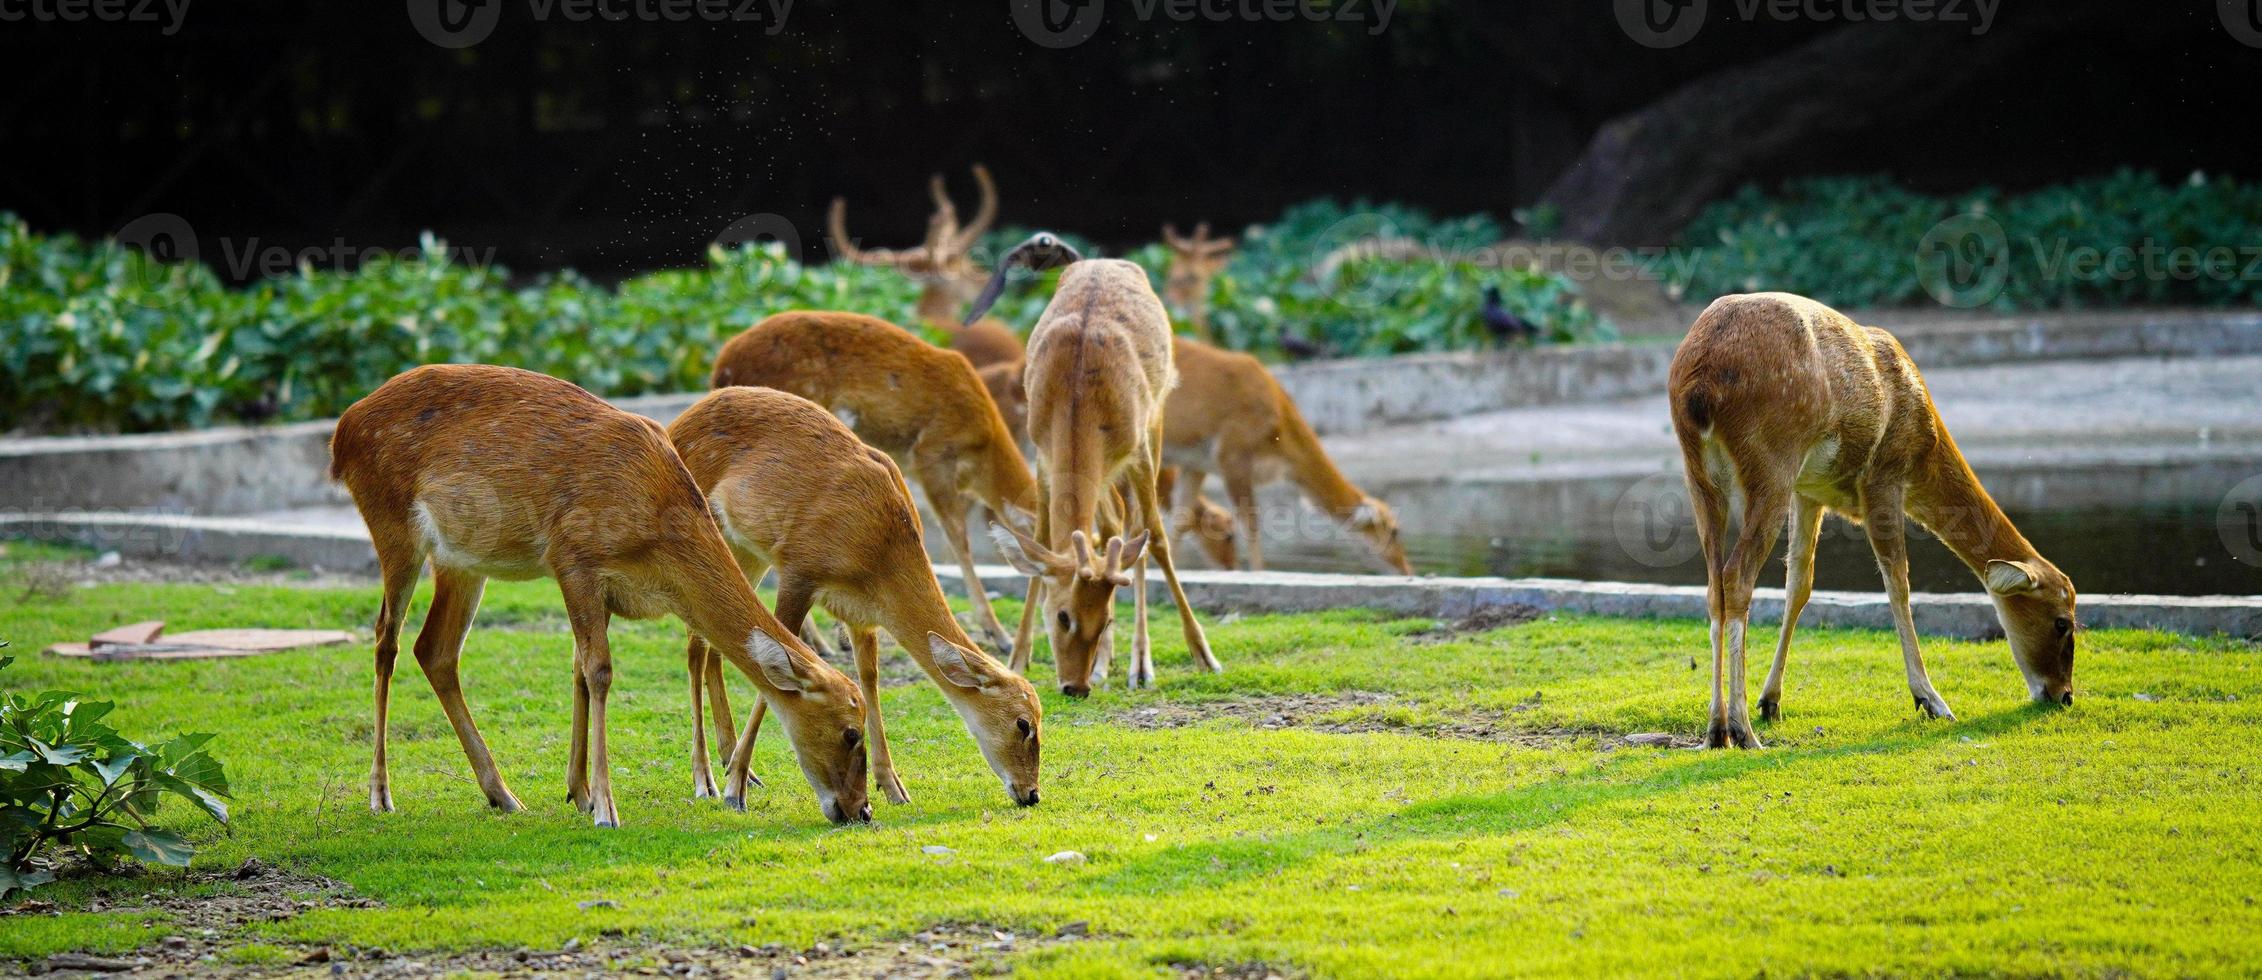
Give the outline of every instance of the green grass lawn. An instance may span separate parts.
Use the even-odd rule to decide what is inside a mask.
[[[2031,707],[2003,643],[1930,642],[1932,674],[1961,721],[1925,722],[1911,710],[1890,633],[1812,628],[1800,634],[1782,723],[1761,727],[1765,752],[1703,752],[1622,746],[1618,732],[1701,732],[1708,684],[1702,623],[1555,618],[1440,641],[1426,622],[1359,613],[1210,619],[1223,676],[1193,674],[1166,611],[1157,631],[1162,690],[1129,695],[1114,686],[1081,703],[1047,695],[1043,805],[1013,808],[943,700],[926,684],[890,688],[883,699],[899,766],[916,802],[878,808],[871,827],[826,826],[779,737],[765,735],[755,766],[769,781],[743,814],[690,798],[681,632],[671,623],[616,623],[612,738],[623,829],[597,831],[565,801],[570,644],[552,584],[495,584],[463,657],[468,699],[526,813],[489,813],[431,691],[404,651],[393,700],[394,814],[367,811],[371,667],[367,645],[231,661],[101,664],[41,657],[38,648],[126,621],[163,617],[176,629],[229,625],[368,628],[377,589],[113,584],[25,602],[0,594],[0,636],[16,643],[6,686],[73,689],[121,703],[112,721],[132,736],[212,730],[238,796],[233,834],[197,824],[199,870],[258,859],[349,883],[381,908],[326,909],[245,930],[243,962],[303,943],[425,951],[593,942],[889,944],[934,923],[985,923],[1035,936],[1087,920],[1093,938],[1015,953],[1014,966],[1039,975],[1152,975],[1167,964],[1261,964],[1314,975],[1685,974],[2240,974],[2262,958],[2262,652],[2245,642],[2114,631],[2085,636],[2071,710]],[[0,957],[133,950],[168,932],[145,912],[84,912],[101,891],[131,895],[182,887],[179,872],[157,871],[120,884],[78,876],[44,889],[66,915],[0,917]],[[1395,694],[1268,729],[1237,716],[1160,730],[1127,723],[1146,707],[1348,692]],[[1474,718],[1511,731],[1560,734],[1540,745],[1435,736],[1440,727]],[[1090,857],[1080,865],[1041,860],[1070,848]],[[1754,650],[1772,650],[1773,628],[1754,629]]]

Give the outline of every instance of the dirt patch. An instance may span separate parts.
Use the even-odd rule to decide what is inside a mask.
[[[1260,962],[1252,962],[1222,965],[1174,962],[1170,966],[1184,980],[1206,980],[1213,977],[1222,980],[1290,980],[1306,975],[1301,972]]]
[[[1484,607],[1457,621],[1440,621],[1429,629],[1408,635],[1408,639],[1417,642],[1440,642],[1468,635],[1530,622],[1544,616],[1546,611],[1535,606],[1519,603],[1510,603]]]
[[[1297,728],[1330,733],[1398,732],[1426,737],[1514,744],[1550,749],[1591,738],[1604,750],[1641,746],[1690,746],[1700,740],[1663,733],[1624,733],[1603,730],[1519,725],[1513,716],[1539,706],[1543,695],[1538,692],[1507,711],[1475,710],[1432,712],[1419,703],[1381,692],[1347,692],[1333,694],[1277,695],[1208,702],[1170,703],[1135,708],[1119,713],[1115,720],[1134,728],[1152,730],[1188,727],[1216,719],[1239,719],[1257,728],[1270,730]]]
[[[64,955],[30,965],[33,972],[61,976],[97,976],[129,973],[171,976],[292,976],[433,977],[471,975],[508,977],[621,975],[626,974],[696,978],[915,978],[989,976],[1010,972],[1014,954],[1048,945],[1083,941],[1088,931],[1080,921],[1047,936],[1027,936],[983,924],[944,924],[899,939],[863,946],[826,941],[798,951],[779,944],[726,946],[609,944],[572,942],[557,950],[488,950],[432,956],[402,955],[374,949],[333,949],[329,947],[259,947],[265,962],[243,963],[242,948],[178,949],[169,946],[117,958]]]

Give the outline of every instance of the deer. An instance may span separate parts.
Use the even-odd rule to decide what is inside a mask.
[[[819,604],[849,628],[867,713],[873,780],[894,804],[910,802],[890,755],[878,701],[878,632],[884,628],[934,682],[965,723],[984,757],[1017,804],[1038,803],[1041,704],[1029,682],[981,652],[956,622],[926,558],[918,514],[900,470],[887,454],[863,444],[846,425],[809,400],[769,388],[725,387],[711,392],[672,422],[667,433],[707,503],[748,582],[757,584],[773,567],[778,573],[776,616],[788,631],[801,631],[812,604]],[[715,795],[700,718],[703,685],[714,694],[718,742],[729,744],[730,719],[719,660],[695,632],[689,639],[695,792]],[[757,701],[747,731],[731,754],[731,790],[742,796],[746,778],[744,766],[765,710]]]
[[[1180,498],[1190,526],[1204,530],[1204,540],[1234,536],[1231,523],[1221,528],[1213,506],[1201,494],[1209,472],[1221,474],[1240,529],[1248,568],[1264,570],[1256,492],[1264,484],[1283,478],[1297,487],[1308,502],[1366,541],[1379,570],[1404,575],[1414,574],[1402,545],[1399,521],[1387,504],[1361,490],[1341,474],[1288,393],[1257,358],[1180,336],[1173,343],[1180,382],[1166,405],[1163,453],[1165,461],[1185,471]]]
[[[430,563],[435,591],[413,651],[452,725],[490,805],[507,813],[520,811],[473,720],[458,677],[459,658],[487,580],[555,579],[574,637],[574,687],[567,798],[601,827],[619,826],[608,747],[607,707],[613,672],[608,633],[611,616],[642,619],[673,613],[753,682],[788,730],[801,768],[829,821],[868,820],[863,702],[855,685],[815,655],[763,608],[735,563],[696,485],[656,422],[618,409],[569,382],[520,369],[480,365],[430,365],[399,374],[347,409],[332,435],[330,476],[347,488],[371,534],[384,586],[376,622],[374,756],[370,787],[371,810],[392,812],[386,753],[389,688],[401,628],[421,568]]]
[[[1163,296],[1169,309],[1176,313],[1205,341],[1214,341],[1207,319],[1207,313],[1211,282],[1228,263],[1236,242],[1232,237],[1211,238],[1209,223],[1200,222],[1191,237],[1181,236],[1173,225],[1166,223],[1162,229],[1162,237],[1170,255]]]
[[[972,222],[961,227],[956,207],[940,174],[930,176],[929,191],[934,205],[923,244],[909,249],[861,249],[846,231],[846,199],[835,196],[828,211],[828,230],[837,256],[856,264],[893,269],[922,285],[915,311],[917,319],[949,334],[948,346],[966,356],[977,368],[1020,359],[1024,347],[1015,332],[1000,320],[986,319],[959,324],[958,314],[987,278],[970,254],[995,221],[999,197],[988,169],[978,162],[971,168],[982,195]]]
[[[1749,722],[1745,667],[1746,628],[1755,584],[1783,527],[1789,529],[1784,619],[1760,702],[1763,719],[1779,719],[1785,666],[1796,624],[1811,594],[1815,550],[1823,515],[1834,513],[1863,527],[1879,566],[1901,648],[1908,689],[1917,708],[1932,718],[1955,718],[1926,673],[1909,605],[1905,526],[1911,520],[1933,532],[1975,575],[1988,594],[2033,700],[2071,705],[2077,598],[2071,581],[2023,537],[1980,484],[1949,434],[1914,363],[1890,332],[1860,325],[1822,303],[1790,293],[1721,296],[1696,319],[1668,369],[1670,410],[1706,567],[1713,673],[1707,747],[1762,748]],[[1742,501],[1734,538],[1728,536],[1731,496]]]
[[[1038,510],[1038,488],[1016,440],[971,364],[958,352],[938,348],[883,320],[856,313],[797,311],[771,315],[725,343],[717,354],[711,380],[714,388],[743,385],[773,388],[806,398],[841,418],[864,442],[888,454],[918,482],[959,564],[978,625],[994,648],[1011,658],[1015,650],[989,601],[974,564],[967,528],[967,512],[977,501],[997,520],[1026,522]]]
[[[1063,694],[1082,699],[1113,649],[1114,594],[1120,585],[1133,587],[1135,618],[1132,661],[1126,680],[1132,688],[1151,686],[1155,677],[1149,640],[1145,566],[1150,553],[1165,575],[1191,656],[1206,672],[1222,671],[1179,581],[1158,500],[1164,402],[1176,381],[1168,316],[1140,266],[1119,259],[1085,259],[1051,233],[1040,232],[1009,251],[975,303],[968,319],[981,316],[1002,292],[1012,268],[1062,269],[1054,294],[1030,335],[1025,372],[1029,433],[1040,457],[1038,527],[1034,535],[1009,523],[991,528],[1006,561],[1031,579],[1031,602],[1025,605],[1012,666],[1026,671],[1032,619],[1041,601]],[[1144,528],[1127,540],[1123,525],[1136,520]],[[1119,492],[1124,505],[1109,506]],[[1103,524],[1103,510],[1115,516]]]
[[[1402,575],[1414,574],[1401,540],[1399,521],[1387,504],[1361,490],[1340,473],[1291,398],[1260,360],[1244,353],[1229,352],[1187,337],[1174,337],[1171,345],[1179,381],[1166,400],[1163,445],[1164,468],[1157,478],[1162,500],[1170,500],[1172,486],[1177,487],[1178,517],[1170,532],[1175,538],[1190,532],[1213,563],[1225,569],[1239,568],[1237,540],[1246,528],[1246,563],[1251,570],[1264,570],[1256,491],[1280,478],[1293,483],[1311,504],[1366,541],[1379,570]],[[1007,419],[1027,417],[1025,387],[1015,383],[1004,368],[989,368],[983,377]],[[1204,496],[1201,489],[1212,471],[1221,474],[1238,519]]]

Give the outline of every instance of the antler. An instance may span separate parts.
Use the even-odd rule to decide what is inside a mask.
[[[891,250],[863,250],[858,248],[847,233],[845,226],[845,199],[837,196],[831,202],[828,218],[828,231],[837,257],[856,264],[886,266],[900,266],[903,259]]]
[[[996,218],[998,210],[998,198],[996,188],[991,176],[985,165],[976,162],[971,168],[980,190],[980,200],[974,219],[957,234],[954,244],[959,251],[970,250],[990,228]]]

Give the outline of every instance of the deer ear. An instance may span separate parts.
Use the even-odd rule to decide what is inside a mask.
[[[2040,587],[2040,577],[2036,569],[2030,564],[2018,561],[1990,560],[1985,567],[1984,581],[1989,592],[2001,596],[2013,596],[2033,592]]]
[[[1030,552],[1038,547],[1034,542],[1024,539],[1016,530],[1004,524],[991,523],[990,534],[1001,555],[1016,571],[1029,576],[1046,575],[1049,556],[1042,553],[1034,555]]]
[[[940,675],[951,684],[963,688],[978,689],[983,686],[985,676],[965,650],[931,630],[927,635],[932,663]]]
[[[757,630],[748,639],[747,650],[767,682],[780,691],[796,693],[803,692],[807,686],[788,649],[765,632]]]
[[[1356,507],[1350,516],[1348,522],[1350,526],[1361,530],[1372,529],[1380,520],[1380,510],[1372,500],[1366,500]]]

